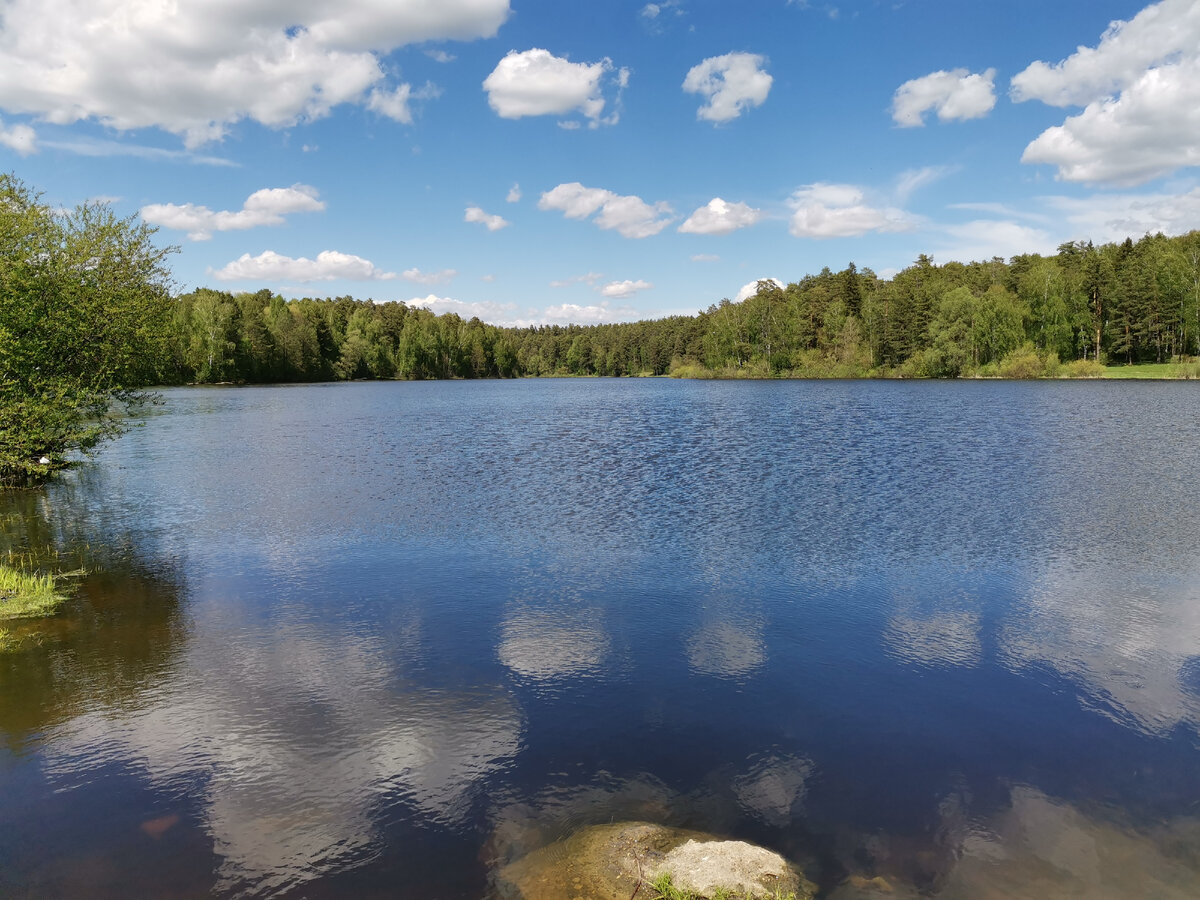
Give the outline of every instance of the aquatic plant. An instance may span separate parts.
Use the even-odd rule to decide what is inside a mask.
[[[28,574],[7,566],[0,565],[0,619],[32,618],[52,615],[66,598],[57,588],[55,577],[51,575]]]

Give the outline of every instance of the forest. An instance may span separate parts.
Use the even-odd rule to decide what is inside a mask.
[[[1200,354],[1200,231],[1173,238],[1160,234],[1097,246],[1090,242],[1065,242],[1053,257],[1030,254],[984,262],[935,264],[926,254],[888,280],[852,264],[837,273],[828,268],[782,287],[763,280],[756,295],[738,303],[724,299],[699,314],[621,324],[501,327],[396,302],[379,303],[348,297],[286,300],[268,290],[235,294],[204,288],[176,297],[168,361],[159,378],[165,383],[258,383],[361,379],[500,378],[561,375],[721,377],[1037,377],[1096,374],[1102,364],[1186,362]]]

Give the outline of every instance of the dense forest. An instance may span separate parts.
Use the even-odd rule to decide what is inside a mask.
[[[1200,230],[1172,239],[1159,234],[1098,246],[1086,241],[1062,244],[1055,256],[1023,255],[1008,260],[937,265],[925,255],[889,280],[851,264],[839,273],[826,269],[785,286],[760,281],[757,294],[742,302],[723,300],[697,315],[610,325],[506,328],[396,303],[377,303],[349,298],[286,300],[268,290],[237,295],[203,288],[176,298],[169,370],[161,373],[165,382],[277,382],[370,378],[474,378],[561,375],[677,375],[695,377],[954,377],[970,375],[1017,377],[1094,373],[1101,364],[1184,361],[1200,354]]]

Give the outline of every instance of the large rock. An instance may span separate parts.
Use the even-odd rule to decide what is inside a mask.
[[[783,857],[766,849],[740,841],[725,841],[704,833],[643,823],[625,823],[587,827],[562,841],[540,849],[502,868],[496,877],[500,896],[516,900],[628,900],[635,895],[650,900],[656,896],[650,883],[666,872],[676,887],[706,899],[720,894],[721,888],[737,897],[774,898],[794,894],[797,900],[810,900],[815,887]]]

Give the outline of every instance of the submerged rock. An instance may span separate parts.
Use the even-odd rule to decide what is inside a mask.
[[[815,889],[794,866],[778,854],[742,841],[726,841],[704,833],[643,823],[624,823],[587,827],[564,840],[538,850],[498,870],[497,889],[506,900],[629,900],[635,893],[650,900],[657,896],[650,883],[667,872],[676,888],[703,898],[720,897],[722,889],[736,897],[775,898],[794,894],[797,900],[810,900]]]

